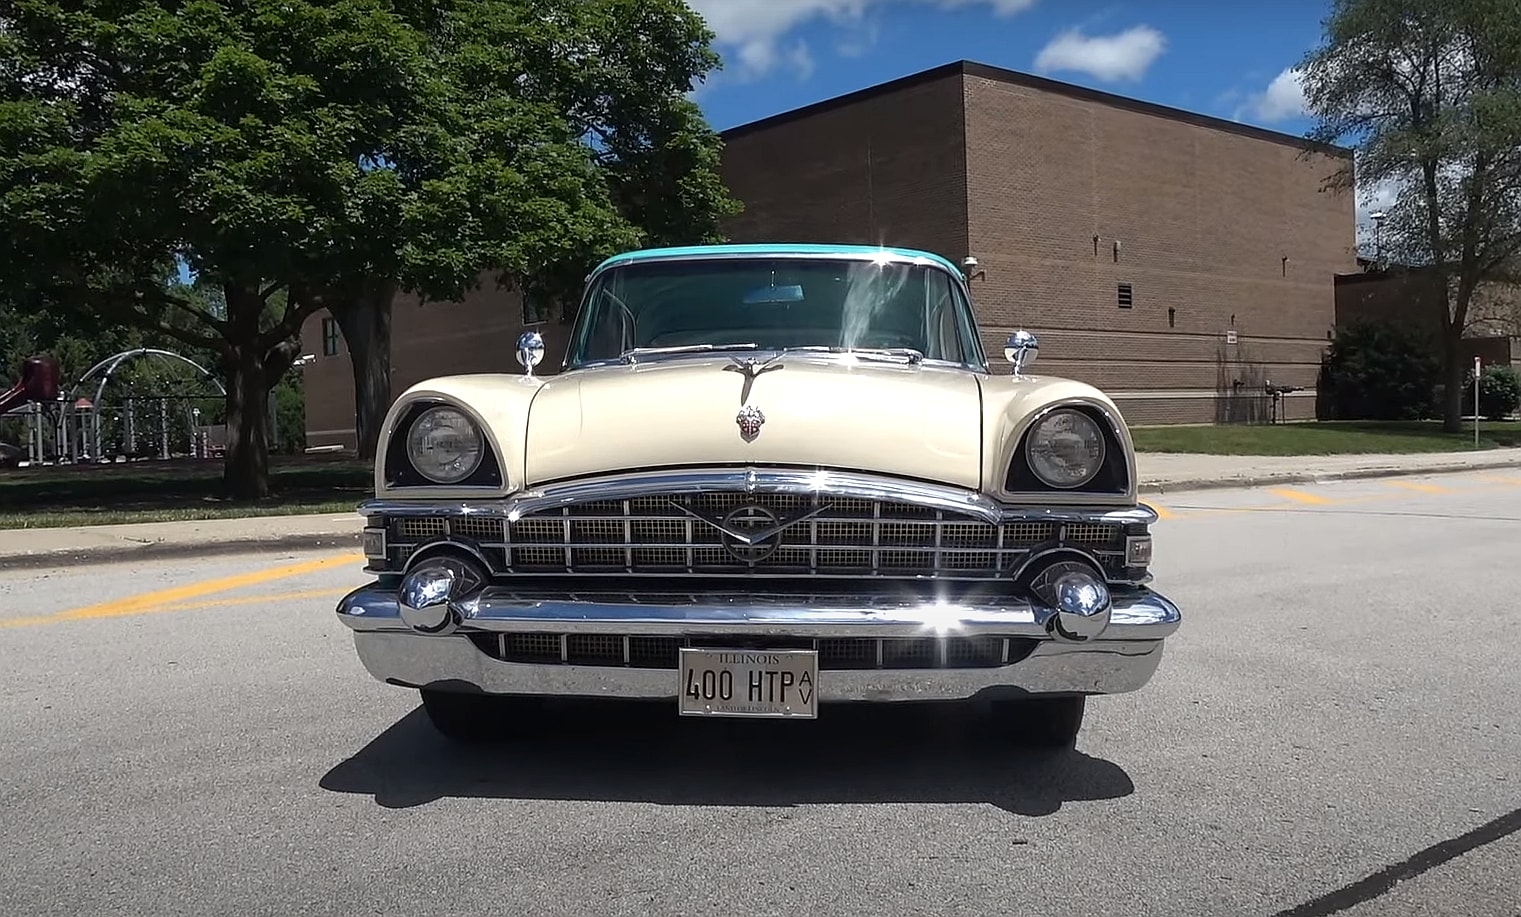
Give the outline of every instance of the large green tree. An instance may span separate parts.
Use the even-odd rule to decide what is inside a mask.
[[[515,275],[557,271],[639,237],[600,158],[611,144],[594,142],[553,91],[562,57],[585,53],[586,43],[560,26],[575,3],[491,2],[379,3],[372,0],[251,0],[241,3],[122,0],[11,0],[0,11],[0,284],[35,309],[60,309],[133,324],[189,347],[215,352],[228,385],[226,490],[235,498],[260,497],[268,491],[268,394],[296,357],[303,320],[325,307],[351,317],[357,304],[386,302],[397,286],[435,297],[455,296],[489,269]],[[595,3],[638,46],[641,24],[682,18],[667,0]],[[160,280],[177,260],[221,293],[217,310]],[[553,61],[522,53],[523,46],[551,49]]]
[[[373,457],[383,417],[390,405],[390,327],[392,302],[399,290],[425,300],[455,299],[483,278],[533,296],[560,302],[572,295],[592,263],[620,249],[642,245],[707,242],[720,238],[718,222],[738,209],[719,178],[720,141],[687,95],[719,62],[702,19],[680,0],[499,0],[459,5],[430,31],[428,51],[451,96],[437,110],[474,165],[446,186],[418,185],[405,155],[372,166],[385,197],[346,238],[356,270],[344,270],[326,298],[352,356],[360,455]],[[530,211],[520,206],[526,189],[541,183],[575,193],[539,197]]]
[[[1321,43],[1300,64],[1308,109],[1316,122],[1310,138],[1321,141],[1352,141],[1359,151],[1356,182],[1366,188],[1381,184],[1396,189],[1396,202],[1385,214],[1381,231],[1383,249],[1390,257],[1431,270],[1448,294],[1441,321],[1445,429],[1460,429],[1465,372],[1461,344],[1476,293],[1487,285],[1510,279],[1521,248],[1521,0],[1334,0]],[[1338,181],[1349,185],[1355,177],[1346,173]]]

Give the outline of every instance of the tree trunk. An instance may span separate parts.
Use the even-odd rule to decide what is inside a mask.
[[[224,468],[224,489],[226,497],[236,500],[260,499],[269,496],[269,412],[268,408],[269,382],[263,352],[257,346],[243,345],[233,349],[226,366],[228,382],[227,386],[226,419],[227,438]]]
[[[396,287],[392,281],[376,280],[367,283],[359,295],[332,310],[349,350],[354,381],[356,433],[359,459],[373,459],[377,453],[380,431],[392,401],[391,384],[391,328],[392,302]]]
[[[1464,406],[1464,392],[1466,377],[1466,367],[1461,357],[1462,327],[1443,329],[1443,368],[1444,372],[1443,431],[1449,433],[1458,433],[1462,431],[1462,418]]]

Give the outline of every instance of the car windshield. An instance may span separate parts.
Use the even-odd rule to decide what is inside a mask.
[[[609,268],[598,276],[588,293],[575,333],[569,365],[681,351],[823,349],[874,352],[910,360],[925,359],[981,365],[982,358],[966,300],[950,274],[941,267],[897,261],[769,257],[653,260]]]

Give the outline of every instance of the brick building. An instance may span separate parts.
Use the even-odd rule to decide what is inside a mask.
[[[1426,337],[1433,352],[1439,352],[1443,312],[1450,307],[1446,293],[1431,269],[1398,265],[1383,265],[1360,259],[1361,272],[1337,276],[1335,285],[1336,323],[1342,325],[1361,320],[1380,320],[1400,324]],[[1460,356],[1465,365],[1477,355],[1485,366],[1508,364],[1521,369],[1521,337],[1516,336],[1521,315],[1521,292],[1512,286],[1492,284],[1476,290],[1469,305]]]
[[[971,253],[987,273],[972,288],[995,371],[1006,371],[1001,341],[1020,326],[1040,335],[1039,370],[1095,383],[1115,397],[1131,423],[1247,421],[1267,413],[1264,383],[1299,386],[1282,404],[1285,417],[1313,418],[1315,374],[1335,317],[1335,275],[1356,271],[1354,198],[1325,188],[1331,173],[1351,166],[1351,152],[1331,146],[1309,150],[1301,138],[974,63],[957,62],[726,131],[723,178],[746,209],[726,228],[731,240],[889,244],[931,249],[957,261]],[[516,369],[512,345],[525,320],[516,296],[490,289],[456,304],[418,306],[415,298],[399,297],[394,320],[394,391],[433,373]],[[305,330],[307,352],[319,355],[307,371],[309,445],[353,444],[352,387],[343,347],[323,332],[324,317],[313,317]],[[564,348],[565,328],[554,322],[542,327],[551,346],[542,372],[554,372]]]

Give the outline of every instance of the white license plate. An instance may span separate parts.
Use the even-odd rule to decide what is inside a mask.
[[[818,655],[815,650],[753,650],[710,648],[681,648],[679,658],[680,695],[679,710],[680,715],[779,718],[790,717],[817,718]]]

